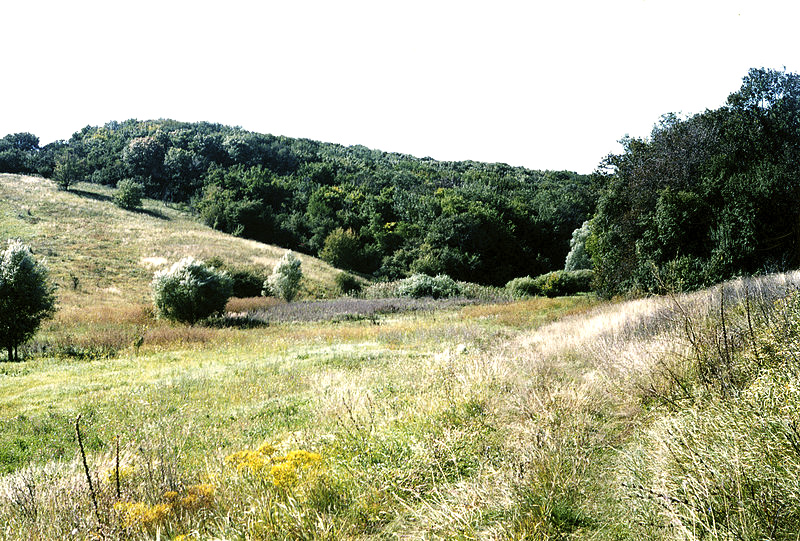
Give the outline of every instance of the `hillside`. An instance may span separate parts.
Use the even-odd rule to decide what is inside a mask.
[[[47,259],[62,304],[148,302],[150,295],[149,285],[155,269],[188,256],[204,259],[218,257],[230,265],[258,265],[270,270],[286,249],[228,235],[199,223],[192,215],[160,202],[146,199],[142,211],[129,211],[118,208],[111,202],[112,188],[80,182],[67,191],[59,190],[53,182],[42,178],[0,173],[0,239],[19,238],[32,246],[36,254]],[[300,255],[305,276],[304,288],[307,293],[323,296],[333,290],[333,278],[337,270],[316,258]]]

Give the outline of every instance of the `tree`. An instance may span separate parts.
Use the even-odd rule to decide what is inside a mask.
[[[187,257],[177,262],[170,268],[156,272],[152,284],[155,305],[159,315],[168,319],[193,324],[200,320],[222,312],[232,293],[232,284],[227,274],[218,271],[191,257]]]
[[[55,158],[55,165],[53,175],[59,188],[67,191],[72,184],[82,179],[85,174],[85,161],[72,156],[68,147],[64,152]]]
[[[592,262],[590,257],[585,248],[586,241],[590,234],[590,221],[585,221],[580,228],[575,229],[570,240],[570,251],[566,258],[564,270],[569,271],[592,268]]]
[[[8,352],[8,361],[18,361],[18,346],[24,343],[34,335],[42,320],[52,315],[55,309],[54,288],[50,285],[46,265],[35,260],[29,247],[17,240],[10,240],[7,248],[0,253],[0,342]]]
[[[291,251],[287,251],[275,266],[273,272],[264,284],[264,292],[270,292],[282,298],[288,302],[291,302],[299,291],[300,281],[302,277],[301,262]]]

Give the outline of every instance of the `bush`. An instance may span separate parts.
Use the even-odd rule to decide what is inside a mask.
[[[226,273],[220,272],[191,257],[187,257],[174,264],[171,268],[156,272],[152,284],[156,309],[160,317],[191,324],[215,314],[221,314],[232,293],[231,279]]]
[[[357,234],[350,229],[346,230],[341,228],[337,228],[328,235],[325,240],[323,246],[319,252],[319,257],[328,263],[335,267],[350,270],[362,268],[361,242]]]
[[[455,297],[462,294],[462,288],[453,279],[446,275],[440,274],[434,277],[423,274],[415,274],[405,279],[401,280],[397,288],[397,295],[404,297],[412,297],[416,298],[425,297],[440,298]]]
[[[214,256],[206,261],[207,265],[216,269],[221,272],[227,273],[231,280],[232,286],[232,296],[239,298],[259,297],[262,293],[263,285],[268,278],[268,276],[261,266],[229,266],[219,257]]]
[[[142,198],[144,194],[144,186],[130,178],[126,178],[118,181],[116,191],[113,196],[113,202],[118,206],[124,209],[135,209],[141,207],[142,202]]]
[[[52,315],[55,309],[55,300],[53,287],[49,283],[47,267],[35,260],[29,247],[18,241],[9,241],[7,249],[0,251],[0,344],[7,350],[9,362],[18,360],[17,348],[32,337],[38,328],[42,320]]]
[[[275,266],[273,272],[263,285],[264,289],[263,294],[266,295],[271,294],[282,298],[288,302],[291,302],[299,291],[300,281],[302,277],[301,262],[291,251],[287,251]]]
[[[533,278],[529,276],[514,278],[507,283],[505,287],[506,289],[512,296],[517,298],[531,296],[538,296],[542,294],[539,283]]]
[[[356,277],[348,273],[343,272],[336,275],[335,280],[336,287],[340,294],[345,295],[357,294],[362,291],[362,286]]]
[[[575,271],[556,271],[544,274],[533,279],[529,276],[513,279],[506,284],[506,290],[515,297],[538,296],[545,296],[550,297],[574,295],[578,293],[591,291],[594,275],[593,271],[584,269]]]

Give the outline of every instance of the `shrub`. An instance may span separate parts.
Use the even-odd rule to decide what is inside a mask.
[[[118,182],[116,191],[113,196],[113,202],[118,206],[124,209],[135,209],[141,207],[142,202],[142,198],[144,194],[144,186],[134,180],[126,177]]]
[[[514,297],[518,297],[537,296],[542,294],[541,289],[536,279],[528,276],[513,279],[508,282],[505,287],[508,292]]]
[[[335,283],[338,291],[343,295],[358,294],[363,287],[356,277],[348,273],[343,272],[336,275],[335,279]]]
[[[10,240],[6,249],[0,252],[0,344],[7,350],[9,362],[18,360],[17,347],[31,338],[38,328],[42,320],[52,315],[55,308],[54,288],[49,284],[48,272],[45,265],[35,260],[29,247],[17,240]]]
[[[346,230],[338,227],[327,236],[319,253],[319,257],[328,263],[335,267],[351,270],[361,268],[362,259],[361,252],[361,242],[357,234],[350,229]]]
[[[191,257],[187,257],[174,264],[171,268],[156,272],[152,284],[155,305],[159,315],[168,319],[193,324],[200,320],[222,312],[232,292],[231,280],[227,274],[218,271]]]
[[[434,277],[423,274],[415,274],[405,279],[401,280],[397,288],[397,295],[405,297],[412,297],[416,298],[425,297],[439,298],[454,297],[461,295],[462,291],[461,287],[453,279],[446,275],[440,274]]]
[[[299,290],[300,282],[302,277],[301,262],[291,251],[287,251],[275,266],[273,272],[264,284],[264,288],[263,295],[272,294],[280,297],[289,302],[293,300]]]
[[[254,266],[229,266],[219,257],[215,256],[207,260],[207,265],[228,274],[231,280],[232,286],[232,296],[239,298],[257,297],[261,295],[264,282],[267,280],[268,276],[262,267]]]
[[[564,271],[561,272],[561,289],[559,295],[572,295],[592,291],[592,286],[594,279],[594,274],[593,270],[587,269],[580,269],[582,270]]]
[[[574,271],[555,271],[532,278],[529,276],[513,279],[506,284],[506,290],[515,297],[538,296],[556,297],[573,295],[578,293],[591,291],[594,275],[594,271],[585,269]]]

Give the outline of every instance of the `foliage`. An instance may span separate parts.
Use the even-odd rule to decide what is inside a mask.
[[[299,291],[300,281],[303,275],[301,268],[301,262],[291,251],[287,251],[281,259],[276,264],[272,273],[264,284],[264,294],[271,293],[289,302],[293,300]]]
[[[131,120],[84,127],[69,139],[33,149],[27,138],[9,135],[0,144],[0,158],[5,145],[21,158],[8,170],[25,168],[60,180],[66,189],[79,179],[112,186],[129,177],[144,185],[145,197],[190,204],[207,225],[232,234],[317,255],[339,267],[395,281],[412,273],[445,274],[459,280],[500,286],[514,276],[543,273],[560,267],[567,253],[570,234],[595,211],[596,189],[590,177],[568,172],[536,171],[507,165],[472,162],[441,162],[407,155],[249,132],[240,128],[207,123],[186,123],[163,119],[154,121]]]
[[[630,138],[623,139],[623,154],[609,156],[605,163],[607,173],[587,247],[592,255],[600,289],[606,296],[633,290],[649,291],[686,290],[699,288],[737,275],[794,268],[800,264],[800,209],[794,202],[800,198],[800,185],[794,180],[800,176],[800,75],[765,69],[751,69],[738,91],[730,95],[725,106],[683,119],[673,115],[664,115],[647,140]]]
[[[534,278],[528,276],[513,279],[506,284],[506,289],[516,298],[531,296],[545,296],[549,297],[566,296],[592,291],[592,284],[594,277],[594,272],[588,269],[570,271],[556,271],[544,274]]]
[[[142,203],[142,199],[144,192],[144,186],[132,179],[128,178],[119,181],[115,192],[113,198],[114,203],[119,207],[130,210],[141,207]]]
[[[264,283],[268,277],[262,267],[249,265],[227,265],[220,257],[211,257],[206,262],[208,265],[218,270],[227,274],[231,280],[232,292],[232,297],[242,298],[257,297],[261,295]]]
[[[227,274],[219,272],[192,257],[187,257],[173,264],[170,268],[155,272],[152,284],[155,306],[159,315],[168,319],[193,324],[200,320],[222,312],[232,292],[231,281]]]
[[[10,240],[5,250],[0,251],[0,345],[6,349],[8,361],[19,361],[18,347],[32,337],[44,319],[52,316],[55,309],[55,300],[53,288],[49,282],[48,271],[44,264],[34,258],[29,246],[15,240]]]
[[[350,295],[359,293],[363,287],[361,283],[354,275],[343,272],[336,275],[335,282],[338,292],[343,295]]]
[[[350,270],[362,270],[368,265],[363,253],[362,243],[358,236],[354,233],[352,229],[346,230],[337,228],[326,237],[322,248],[319,253],[319,257],[333,266],[339,268]]]
[[[414,298],[431,297],[435,299],[442,298],[456,297],[462,294],[462,290],[458,283],[448,276],[440,274],[435,276],[431,276],[423,274],[415,274],[399,282],[397,290],[397,294],[402,297],[410,297]]]
[[[581,227],[573,231],[570,243],[570,250],[566,258],[564,270],[568,271],[572,271],[592,268],[592,263],[591,258],[585,248],[586,242],[590,234],[590,221],[585,221]]]
[[[25,173],[35,171],[34,165],[36,154],[39,149],[39,138],[30,133],[17,133],[15,134],[10,134],[0,139],[0,172],[17,173]]]
[[[528,276],[511,279],[506,285],[505,288],[513,297],[518,298],[533,296],[538,296],[542,294],[540,283],[536,279]]]
[[[55,180],[60,189],[67,190],[74,183],[83,179],[85,175],[85,162],[80,158],[75,157],[68,149],[58,155],[55,159],[55,165],[52,173]]]

